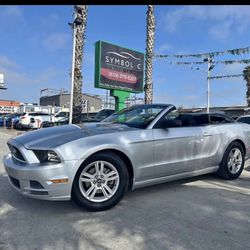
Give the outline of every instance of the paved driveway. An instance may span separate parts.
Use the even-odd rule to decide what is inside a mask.
[[[94,213],[86,212],[71,202],[58,202],[34,200],[20,195],[10,187],[1,161],[0,163],[0,249],[30,249],[34,250],[57,249],[127,249],[203,249],[234,249],[250,249],[250,173],[247,166],[240,178],[234,181],[227,181],[208,175],[141,189],[128,193],[122,201],[114,208],[104,212]],[[8,130],[0,129],[0,159],[7,151],[6,140],[17,134]]]

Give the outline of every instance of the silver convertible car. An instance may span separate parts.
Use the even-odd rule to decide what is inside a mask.
[[[26,133],[9,140],[8,144],[10,152],[3,160],[11,185],[22,194],[34,198],[50,200],[68,200],[72,198],[81,206],[88,210],[97,211],[108,209],[117,204],[128,190],[164,182],[210,173],[214,173],[225,179],[234,179],[240,176],[243,169],[245,160],[250,154],[250,125],[236,122],[231,118],[221,114],[214,114],[198,113],[192,114],[179,113],[173,105],[167,104],[150,104],[148,105],[137,105],[113,114],[100,123],[90,123],[75,125],[66,125],[58,127],[46,128]]]

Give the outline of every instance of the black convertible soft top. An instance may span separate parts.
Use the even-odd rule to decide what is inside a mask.
[[[180,113],[178,117],[176,117],[176,119],[181,120],[183,126],[198,126],[211,124],[226,123],[231,123],[236,121],[232,118],[226,115],[219,113]]]

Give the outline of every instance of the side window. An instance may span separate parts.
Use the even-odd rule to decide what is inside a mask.
[[[172,111],[165,116],[165,119],[175,119],[179,116],[179,112],[176,110],[174,110]]]
[[[182,126],[182,122],[178,119],[179,115],[179,112],[176,110],[174,110],[172,111],[166,115],[162,117],[158,123],[156,124],[154,128],[169,128],[178,127]]]
[[[219,115],[215,115],[217,114],[213,115],[210,116],[210,120],[211,124],[227,123],[229,123],[233,122],[232,118],[231,120],[230,117],[226,117]]]

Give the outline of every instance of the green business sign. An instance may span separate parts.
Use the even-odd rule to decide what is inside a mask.
[[[121,90],[125,91],[138,93],[143,91],[143,84],[144,76],[143,78],[144,68],[144,54],[130,49],[125,48],[102,41],[98,41],[95,45],[95,87],[100,88],[117,90]]]

